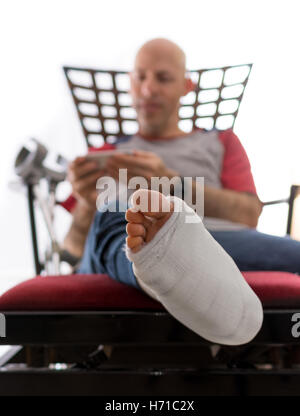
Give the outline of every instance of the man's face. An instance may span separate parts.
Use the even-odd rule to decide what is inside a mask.
[[[171,123],[177,124],[178,120],[178,110],[180,97],[186,93],[185,72],[183,66],[170,56],[145,50],[140,52],[137,56],[134,69],[131,74],[131,94],[133,102],[133,106],[137,113],[140,131],[146,134],[159,134]]]

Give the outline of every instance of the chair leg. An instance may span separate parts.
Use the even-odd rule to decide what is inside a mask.
[[[47,367],[49,364],[49,360],[48,353],[44,347],[38,346],[27,346],[25,347],[26,355],[26,365],[33,368],[36,367]]]

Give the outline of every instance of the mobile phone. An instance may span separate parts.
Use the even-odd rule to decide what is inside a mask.
[[[115,149],[117,150],[106,150],[88,153],[86,156],[87,159],[92,161],[96,161],[98,164],[100,169],[102,169],[105,167],[107,159],[112,156],[116,154],[127,154],[132,156],[133,152],[129,150],[122,151]]]

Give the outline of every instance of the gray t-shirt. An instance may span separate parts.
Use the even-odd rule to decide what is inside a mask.
[[[167,167],[176,171],[182,177],[204,177],[204,184],[219,189],[224,188],[222,181],[222,174],[225,179],[224,168],[224,157],[226,150],[226,143],[220,139],[220,132],[216,130],[206,131],[200,130],[196,130],[189,134],[166,140],[160,139],[147,140],[138,135],[122,138],[115,143],[118,150],[141,150],[150,151],[158,155],[163,161]],[[248,228],[246,225],[222,219],[208,217],[204,217],[204,224],[210,230],[236,230]],[[256,193],[253,181],[243,190],[246,192]],[[244,164],[247,171],[247,178],[252,177],[249,162]],[[246,153],[241,151],[241,158],[245,158]],[[233,171],[232,178],[232,182],[236,181]],[[231,176],[226,172],[226,178]],[[240,148],[244,151],[239,141]],[[236,135],[234,140],[238,140]],[[252,181],[249,178],[248,182]]]

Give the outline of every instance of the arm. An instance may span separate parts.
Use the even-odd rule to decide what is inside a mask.
[[[204,204],[205,216],[210,217],[226,219],[235,222],[245,224],[250,227],[254,228],[257,226],[258,220],[262,210],[262,203],[256,195],[252,195],[245,192],[240,192],[227,189],[218,189],[205,186],[204,191]],[[193,195],[195,195],[195,190],[196,184],[193,180]]]
[[[83,202],[79,200],[77,203],[75,208],[72,213],[73,219],[69,230],[64,240],[63,244],[63,248],[67,250],[71,254],[76,257],[81,258],[83,254],[84,247],[87,235],[95,213],[95,209],[89,207]]]
[[[231,129],[219,132],[219,139],[224,147],[224,153],[221,177],[222,189],[218,189],[205,187],[204,194],[204,201],[205,215],[209,217],[222,218],[247,225],[256,228],[259,216],[262,210],[262,204],[256,194],[256,190],[251,170],[250,163],[245,150],[237,136],[236,136]]]
[[[204,186],[204,212],[206,217],[211,217],[229,220],[233,222],[244,224],[252,228],[256,228],[263,206],[259,198],[254,194],[240,191],[236,191],[229,189],[219,189],[207,186]],[[193,180],[192,183],[192,203],[196,206],[196,192],[197,182]],[[166,176],[170,179],[175,176],[179,176],[180,175],[172,170],[166,168],[164,176]]]

